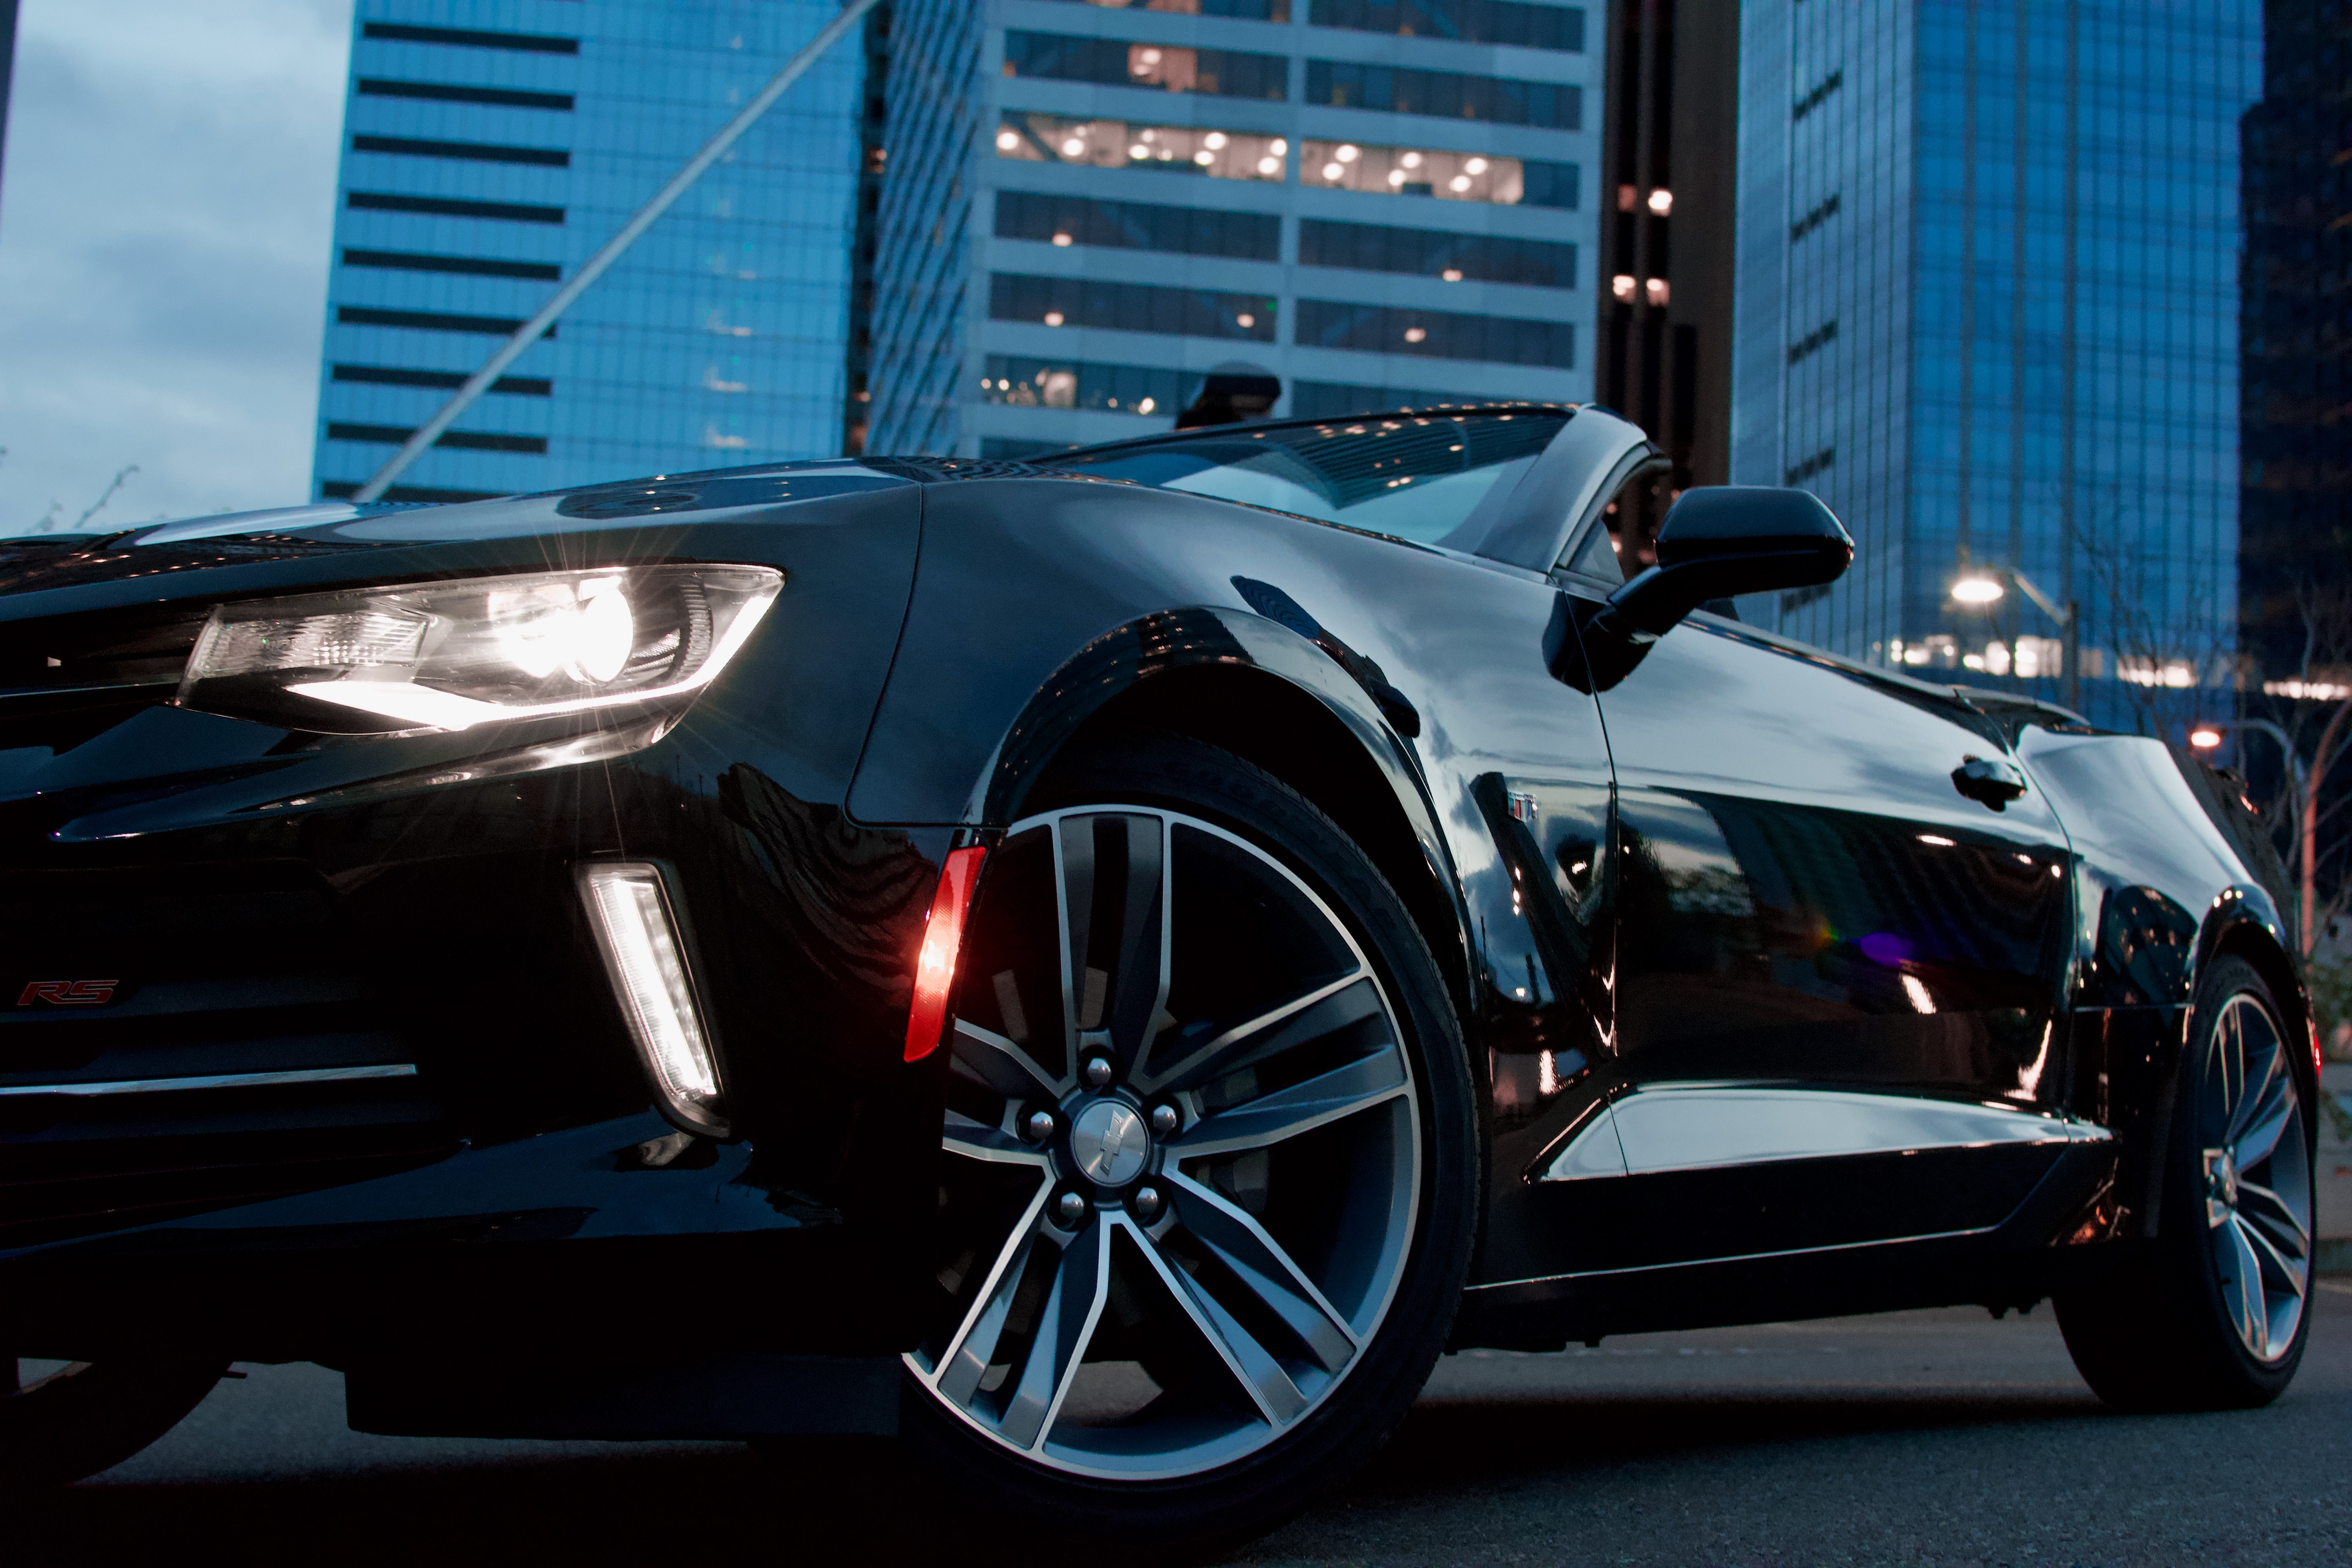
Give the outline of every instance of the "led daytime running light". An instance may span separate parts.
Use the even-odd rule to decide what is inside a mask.
[[[696,1131],[720,1136],[727,1134],[718,1069],[658,868],[646,863],[596,863],[581,868],[580,883],[604,964],[638,1052],[654,1079],[671,1119]]]

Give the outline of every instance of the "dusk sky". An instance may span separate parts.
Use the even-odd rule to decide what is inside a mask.
[[[127,464],[139,466],[89,529],[307,499],[352,0],[28,0],[22,9],[0,201],[0,532],[72,524]]]

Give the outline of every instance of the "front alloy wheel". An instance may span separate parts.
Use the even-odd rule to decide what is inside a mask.
[[[966,939],[952,1022],[935,1310],[920,1348],[907,1358],[918,1405],[952,1425],[968,1480],[1014,1484],[1045,1524],[1073,1527],[1114,1499],[1124,1514],[1157,1498],[1172,1527],[1250,1528],[1307,1500],[1312,1472],[1378,1440],[1410,1400],[1442,1340],[1466,1247],[1465,1183],[1433,1181],[1431,1117],[1446,1119],[1444,1159],[1463,1163],[1466,1079],[1449,1030],[1439,1072],[1427,1070],[1391,948],[1410,931],[1385,884],[1324,818],[1273,781],[1208,748],[1164,741],[1181,760],[1240,794],[1278,795],[1306,845],[1276,829],[1244,832],[1196,810],[1143,796],[1046,811],[1016,824],[992,857]],[[1391,907],[1360,928],[1273,847],[1335,861],[1327,888]],[[1428,1268],[1452,1276],[1438,1315],[1423,1279],[1401,1332],[1384,1332],[1418,1266]],[[1423,1236],[1432,1197],[1456,1211],[1434,1250]],[[1409,982],[1433,983],[1433,968],[1416,937],[1402,968]]]

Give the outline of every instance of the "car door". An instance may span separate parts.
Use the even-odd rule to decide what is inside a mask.
[[[1811,1249],[1987,1229],[2011,1212],[2079,1131],[2053,1113],[2063,1079],[2061,1000],[2069,925],[2069,855],[2059,824],[2037,793],[1999,800],[2009,764],[2000,729],[1951,695],[1699,612],[1657,639],[1623,677],[1598,694],[1615,773],[1615,1088],[1606,1107],[1551,1155],[1537,1180],[1606,1184],[1577,1208],[1594,1231],[1585,1267],[1621,1268]],[[1604,595],[1612,562],[1605,546],[1570,552],[1566,591],[1590,600]]]

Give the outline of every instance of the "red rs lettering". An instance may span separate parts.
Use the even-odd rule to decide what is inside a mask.
[[[110,1003],[120,981],[109,979],[79,981],[36,981],[27,983],[19,996],[17,1006],[28,1006],[37,1002],[58,1006],[101,1005]]]

